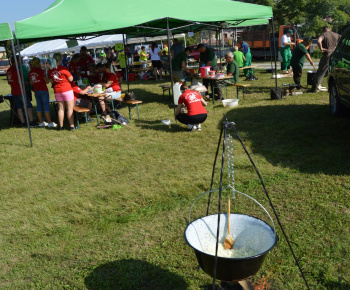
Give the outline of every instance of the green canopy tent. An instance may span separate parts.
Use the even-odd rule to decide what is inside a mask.
[[[21,80],[23,80],[23,73],[21,78],[20,71],[22,70],[18,69],[21,65],[17,63],[17,59],[15,58],[16,65],[17,69],[18,79],[20,84],[22,96],[24,107],[25,115],[27,123],[28,130],[31,147],[33,147],[33,145],[31,135],[31,131],[28,118],[27,112],[26,97],[25,93],[24,84]],[[0,42],[4,42],[4,46],[6,45],[5,42],[9,40],[11,41],[12,49],[13,52],[15,52],[15,49],[13,41],[13,36],[12,32],[8,23],[0,23]]]
[[[181,0],[166,2],[158,0],[151,0],[146,3],[142,0],[136,0],[127,2],[119,0],[100,0],[97,6],[102,9],[96,9],[96,1],[92,0],[79,1],[73,0],[57,0],[43,12],[30,18],[15,22],[16,34],[21,43],[39,39],[65,37],[80,37],[84,35],[98,35],[110,33],[125,33],[127,37],[138,36],[151,36],[162,35],[168,28],[173,33],[195,31],[212,26],[218,27],[225,22],[242,22],[243,20],[268,19],[273,17],[272,8],[270,7],[228,0]]]

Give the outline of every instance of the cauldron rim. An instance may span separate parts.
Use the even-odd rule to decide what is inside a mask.
[[[278,237],[274,229],[266,222],[258,218],[251,215],[236,213],[232,214],[231,212],[231,215],[236,215],[247,216],[258,220],[264,223],[269,227],[270,227],[275,237],[274,242],[270,248],[263,252],[253,256],[239,258],[231,257],[224,257],[218,256],[219,259],[230,260],[235,260],[239,261],[257,258],[267,254],[270,251],[274,248],[278,240]],[[198,218],[189,223],[186,227],[184,233],[184,237],[186,242],[193,250],[201,253],[202,254],[207,255],[213,257],[216,255],[212,255],[193,247],[189,242],[186,236],[186,232],[189,226],[196,221],[202,219],[206,217],[215,216],[219,214],[211,214],[213,215],[209,215]],[[226,214],[222,213],[220,213],[224,215]]]

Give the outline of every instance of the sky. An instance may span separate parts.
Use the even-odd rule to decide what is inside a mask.
[[[56,0],[0,0],[1,13],[0,14],[0,23],[9,23],[12,31],[14,29],[14,22],[28,18],[42,12],[52,4]]]

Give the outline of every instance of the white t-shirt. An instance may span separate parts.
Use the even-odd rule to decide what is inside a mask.
[[[290,36],[289,38],[286,34],[282,36],[281,41],[281,47],[284,47],[285,46],[284,43],[288,43],[291,42]]]
[[[156,60],[160,60],[160,58],[159,54],[160,50],[156,47],[155,49],[154,47],[154,51],[153,53],[152,48],[150,48],[149,53],[151,57],[151,60],[156,61]]]

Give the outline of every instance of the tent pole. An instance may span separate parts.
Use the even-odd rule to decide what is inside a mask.
[[[277,90],[277,68],[276,53],[276,49],[275,36],[274,19],[272,16],[272,22],[273,38],[272,36],[273,44],[274,54],[275,70],[275,87]]]
[[[126,49],[125,40],[124,33],[121,35],[123,35],[123,39],[124,53],[126,65],[126,76],[128,87],[128,93],[129,91],[129,84],[128,69],[128,63],[126,55]]]
[[[270,54],[271,68],[273,68],[272,60],[273,62],[272,50],[271,43],[272,39],[270,30],[271,28],[270,24],[270,20],[269,19],[268,28],[269,41],[270,43],[269,42],[270,46],[269,44],[270,48]],[[272,72],[273,74],[273,70],[271,70]]]
[[[23,77],[23,71],[21,62],[21,58],[20,54],[18,38],[17,41],[17,45],[19,52],[19,64],[17,61],[16,53],[13,41],[11,38],[11,43],[16,67],[18,79],[21,91],[23,103],[27,125],[29,136],[31,147],[33,147],[32,139],[31,135],[31,131],[28,117],[27,110],[26,94],[24,86],[24,78],[20,78]],[[21,74],[20,73],[21,70]],[[22,81],[23,79],[23,83]]]
[[[184,34],[184,41],[185,47],[187,47],[186,42],[186,34]]]
[[[219,31],[219,51],[220,65],[220,71],[222,70],[221,61],[221,56],[222,58],[221,53],[221,48],[222,42],[221,44],[222,40],[222,37],[221,39],[222,34],[221,36],[222,30],[221,28]]]
[[[173,74],[171,58],[171,54],[168,54],[169,63],[170,73],[171,88],[172,94],[172,100],[174,100],[173,83]],[[167,16],[167,40],[169,44],[170,42],[170,36],[169,23],[169,19]],[[176,121],[175,108],[175,102],[174,104],[174,117]]]

